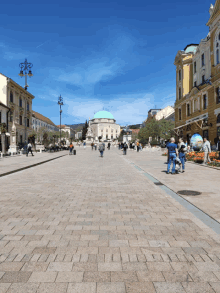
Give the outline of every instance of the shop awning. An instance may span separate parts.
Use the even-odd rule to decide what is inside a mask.
[[[178,129],[191,124],[195,122],[196,123],[199,121],[206,119],[208,117],[202,117],[204,118],[199,118],[185,124],[178,127],[173,128],[176,129]],[[201,128],[198,124],[197,125]]]

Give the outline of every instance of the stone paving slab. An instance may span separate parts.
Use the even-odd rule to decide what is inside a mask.
[[[160,151],[155,152],[151,152],[143,151],[138,153],[135,151],[129,151],[125,159],[135,164],[140,167],[140,168],[154,177],[174,191],[177,192],[181,190],[192,190],[201,192],[202,194],[198,196],[186,196],[180,195],[215,219],[220,222],[220,203],[219,199],[220,193],[220,179],[219,181],[220,171],[218,170],[204,167],[190,162],[186,162],[186,172],[175,175],[169,174],[168,176],[166,173],[167,167],[166,160],[167,162],[167,157],[162,156]],[[122,155],[120,151],[117,151],[120,156]]]
[[[28,157],[25,155],[19,155],[7,157],[0,158],[0,176],[5,173],[14,171],[18,169],[23,168],[39,163],[68,154],[68,151],[63,151],[51,153],[47,152],[38,153],[40,152],[33,152],[34,156],[31,156],[31,154],[28,155]]]
[[[141,154],[131,153],[126,158],[116,149],[106,150],[103,158],[99,157],[99,152],[88,148],[77,149],[77,156],[66,156],[38,166],[0,178],[1,185],[0,198],[0,293],[86,293],[135,293],[210,292],[220,292],[220,240],[218,235],[172,198],[131,165],[128,159],[139,160]]]

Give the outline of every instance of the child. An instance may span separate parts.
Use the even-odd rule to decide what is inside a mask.
[[[181,167],[181,162],[179,158],[177,157],[176,156],[175,165],[175,170],[177,175],[180,171]]]

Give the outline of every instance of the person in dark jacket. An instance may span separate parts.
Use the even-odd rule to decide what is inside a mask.
[[[128,147],[126,143],[126,141],[123,145],[123,154],[126,155],[126,152]]]
[[[108,150],[110,150],[111,143],[109,141],[108,144]]]

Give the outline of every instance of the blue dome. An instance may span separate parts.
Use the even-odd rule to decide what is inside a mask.
[[[100,111],[95,114],[93,119],[98,119],[96,118],[100,119],[103,118],[110,119],[114,119],[113,115],[109,112],[107,111]]]

